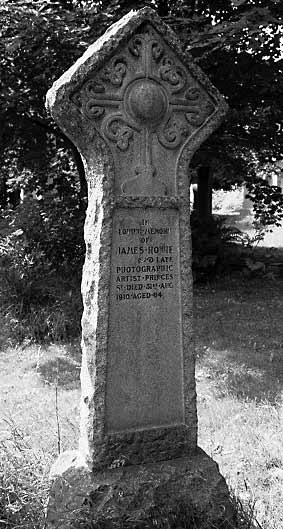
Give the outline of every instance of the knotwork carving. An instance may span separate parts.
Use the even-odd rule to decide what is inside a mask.
[[[105,111],[105,110],[102,106],[98,106],[96,101],[92,99],[90,99],[85,105],[84,110],[88,118],[89,117],[91,119],[96,119],[100,118],[104,115]]]
[[[81,109],[82,105],[82,94],[80,92],[76,92],[72,94],[70,98],[73,103],[78,107]]]
[[[119,57],[113,59],[109,66],[105,67],[101,73],[100,76],[102,80],[111,84],[116,87],[120,87],[122,84],[127,71],[127,63],[125,57]]]
[[[157,62],[164,53],[164,49],[159,40],[156,39],[156,35],[150,26],[145,26],[143,34],[139,34],[133,37],[130,41],[128,47],[129,50],[132,55],[137,58],[141,57],[143,51],[141,50],[148,51],[144,49],[147,48],[147,43],[150,43],[153,57]]]
[[[82,92],[77,92],[72,95],[71,99],[75,105],[79,107],[82,112],[90,119],[96,119],[102,116],[104,112],[103,107],[99,107],[96,100],[91,97],[95,95],[91,81],[90,83],[86,83]]]
[[[168,180],[166,185],[164,179],[169,164],[173,173],[179,150],[188,138],[194,134],[214,111],[213,98],[207,94],[199,81],[195,80],[179,59],[148,23],[141,29],[139,34],[132,36],[119,54],[111,58],[108,64],[98,71],[92,79],[88,79],[76,93],[72,94],[71,99],[109,144],[121,174],[118,187],[121,193],[132,195],[149,195],[164,196],[169,193]],[[165,155],[165,149],[171,152]]]
[[[133,37],[129,43],[128,48],[130,52],[133,56],[138,58],[139,56],[140,58],[143,44],[143,36],[141,35],[135,35],[137,36]]]
[[[197,87],[191,87],[187,89],[185,93],[185,97],[187,100],[195,102],[200,101],[201,97],[201,93],[199,88]]]
[[[105,92],[105,88],[103,84],[97,80],[92,80],[94,79],[90,80],[84,85],[84,87],[85,93],[90,97],[94,96],[95,98],[97,95]]]
[[[186,74],[184,70],[180,66],[175,64],[173,59],[167,56],[162,59],[161,66],[159,72],[160,77],[172,87],[171,89],[172,93],[176,93],[181,91],[185,87],[186,83]]]
[[[107,119],[103,126],[105,136],[110,140],[116,144],[117,148],[125,152],[128,148],[131,140],[136,129],[135,129],[124,120],[123,116],[119,115],[115,115]]]
[[[154,40],[151,44],[152,55],[155,61],[158,62],[164,54],[164,49],[160,42],[159,42],[156,40]]]
[[[170,149],[174,149],[178,147],[186,136],[187,136],[189,132],[188,127],[185,127],[180,119],[178,119],[174,114],[170,116],[162,130],[158,133],[158,138],[161,144],[165,147]]]
[[[188,110],[185,115],[187,121],[190,125],[197,126],[201,126],[209,115],[211,114],[211,109],[210,105],[207,104],[202,107],[198,108],[194,107],[188,107]]]
[[[105,92],[105,88],[101,82],[96,80],[91,79],[85,83],[81,92],[78,92],[72,95],[72,100],[86,115],[90,119],[98,119],[102,117],[105,113],[105,109],[103,105],[99,104],[98,96]]]
[[[214,111],[214,107],[211,102],[205,100],[201,93],[200,89],[196,87],[190,87],[185,93],[185,98],[189,101],[189,105],[187,106],[185,116],[187,121],[190,125],[197,126],[201,126],[210,114]]]

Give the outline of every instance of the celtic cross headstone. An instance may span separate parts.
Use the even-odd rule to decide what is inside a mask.
[[[182,52],[176,37],[148,7],[135,13],[131,12],[108,30],[54,85],[47,95],[47,104],[54,119],[80,151],[85,167],[89,195],[85,231],[86,253],[82,286],[84,309],[82,324],[82,396],[80,456],[73,455],[62,471],[65,481],[70,469],[81,465],[95,472],[90,485],[96,491],[104,482],[100,472],[111,472],[112,480],[119,479],[122,467],[127,490],[135,472],[146,472],[147,465],[167,461],[174,476],[188,476],[198,460],[194,360],[192,340],[192,297],[189,187],[188,166],[194,152],[221,122],[227,110],[223,98],[189,57]],[[56,484],[53,489],[56,504],[66,505],[62,493],[59,500]],[[178,461],[184,457],[189,458],[189,474]],[[108,502],[117,502],[107,486]]]

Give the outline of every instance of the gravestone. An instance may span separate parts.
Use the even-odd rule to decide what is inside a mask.
[[[189,185],[188,170],[190,159],[198,147],[220,123],[226,113],[226,105],[222,97],[187,54],[183,53],[176,37],[151,9],[145,8],[127,15],[109,29],[53,86],[47,96],[47,105],[54,119],[79,150],[84,163],[88,185],[88,207],[85,228],[86,255],[82,283],[84,310],[82,321],[82,370],[81,438],[78,452],[64,453],[54,465],[47,519],[51,526],[66,528],[85,499],[89,497],[93,521],[102,516],[118,517],[129,511],[135,517],[164,502],[174,499],[208,505],[222,479],[215,465],[197,446],[197,424],[194,361],[192,338],[192,296]]]

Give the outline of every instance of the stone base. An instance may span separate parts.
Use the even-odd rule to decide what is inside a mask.
[[[157,522],[152,527],[170,527],[170,520],[176,518],[186,520],[186,526],[190,526],[188,520],[201,522],[199,526],[203,528],[215,526],[220,527],[232,527],[234,512],[229,499],[229,492],[225,481],[219,472],[217,464],[199,448],[195,455],[151,464],[115,468],[94,475],[76,452],[64,453],[55,464],[52,471],[53,481],[47,511],[47,528],[65,529],[85,526],[102,527],[107,519],[107,527],[119,527],[128,528],[143,527],[142,523],[156,518]]]

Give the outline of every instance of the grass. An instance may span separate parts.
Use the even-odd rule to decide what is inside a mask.
[[[237,497],[238,509],[242,516],[241,529],[260,527],[264,529],[281,529],[283,525],[283,408],[282,401],[283,371],[282,364],[283,330],[282,323],[283,295],[283,280],[245,279],[238,277],[207,285],[200,285],[195,287],[195,328],[197,363],[197,384],[200,446],[219,463],[220,470]],[[79,383],[80,349],[78,343],[39,346],[30,344],[16,348],[8,347],[3,342],[0,357],[1,382],[0,397],[0,529],[37,529],[42,525],[43,509],[47,496],[47,477],[50,466],[60,450],[77,448],[80,387]],[[58,410],[60,421],[60,441],[58,446],[56,407],[56,392],[58,396]],[[260,525],[251,526],[252,509]]]
[[[2,330],[0,337],[0,347],[8,342],[12,345],[23,342],[66,341],[68,337],[76,338],[80,333],[80,318],[82,310],[82,304],[80,292],[80,275],[69,272],[64,275],[54,273],[45,275],[43,269],[41,275],[39,270],[33,271],[32,268],[26,267],[26,277],[22,271],[12,268],[12,263],[5,263],[0,257],[0,318]]]
[[[80,388],[79,383],[80,352],[78,343],[65,345],[33,346],[2,350],[0,354],[1,385],[0,392],[0,529],[20,528],[37,529],[43,525],[44,507],[47,499],[49,470],[59,451],[76,448],[78,439],[79,403]],[[60,437],[58,438],[56,407],[56,388],[59,395],[58,402],[60,421]]]
[[[214,285],[198,287],[195,292],[195,326],[197,361],[197,384],[200,446],[219,463],[220,469],[237,496],[244,502],[254,502],[256,518],[265,529],[277,529],[283,527],[283,366],[282,362],[283,340],[282,314],[283,304],[283,281],[230,279]]]

